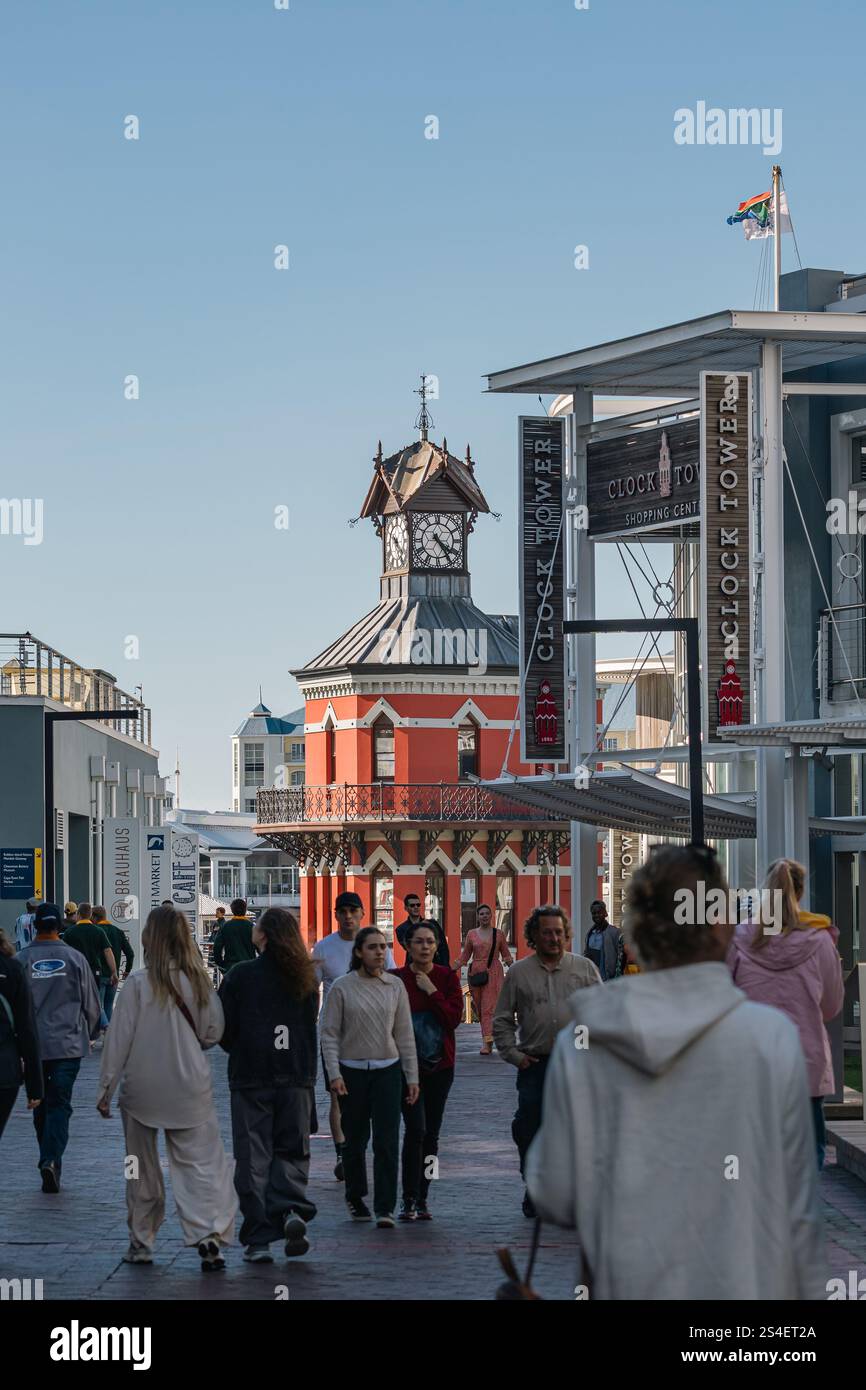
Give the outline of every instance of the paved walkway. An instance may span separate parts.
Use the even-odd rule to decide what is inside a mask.
[[[274,1299],[282,1285],[291,1299],[344,1300],[361,1297],[486,1300],[501,1280],[495,1247],[508,1244],[524,1268],[532,1226],[520,1213],[522,1190],[509,1128],[514,1104],[514,1070],[498,1057],[479,1057],[479,1029],[475,1026],[459,1029],[458,1077],[450,1096],[440,1151],[440,1179],[430,1192],[435,1221],[383,1231],[347,1221],[342,1188],[332,1177],[334,1155],[327,1124],[327,1101],[319,1084],[320,1135],[313,1138],[311,1193],[320,1210],[310,1232],[315,1244],[307,1257],[286,1262],[276,1244],[273,1266],[246,1266],[237,1245],[230,1249],[226,1274],[202,1277],[196,1253],[183,1247],[170,1195],[154,1266],[128,1266],[120,1259],[127,1243],[120,1116],[104,1122],[94,1109],[100,1054],[84,1062],[76,1090],[70,1142],[64,1162],[64,1187],[58,1196],[43,1195],[39,1183],[31,1118],[20,1099],[0,1145],[0,1277],[43,1279],[45,1299]],[[822,1179],[831,1273],[846,1279],[851,1268],[866,1276],[866,1185],[830,1163]],[[572,1235],[547,1227],[544,1234],[534,1283],[546,1298],[570,1300],[576,1279],[577,1251]],[[226,1055],[216,1048],[211,1054],[220,1124],[230,1152]]]

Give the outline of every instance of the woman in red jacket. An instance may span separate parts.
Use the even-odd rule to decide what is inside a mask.
[[[430,1182],[436,1173],[439,1135],[447,1099],[454,1077],[455,1055],[455,1030],[463,1016],[463,997],[459,976],[448,967],[435,965],[434,958],[438,944],[437,934],[425,921],[409,925],[404,942],[407,952],[407,964],[392,971],[402,980],[409,996],[419,1067],[420,1094],[414,1106],[406,1103],[405,1092],[402,1110],[405,1128],[402,1156],[402,1182],[403,1198],[400,1220],[432,1220],[427,1203]]]

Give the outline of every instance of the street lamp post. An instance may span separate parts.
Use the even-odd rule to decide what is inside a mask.
[[[668,632],[683,632],[686,639],[687,713],[691,844],[704,845],[703,768],[702,764],[699,651],[699,627],[697,618],[639,619],[600,620],[594,619],[568,620],[563,623],[563,633],[585,634],[615,632],[651,633]]]
[[[44,738],[44,819],[45,849],[44,857],[45,901],[53,903],[55,890],[54,796],[54,725],[58,722],[72,721],[113,720],[120,722],[140,719],[140,710],[133,711],[118,708],[92,711],[45,711]]]

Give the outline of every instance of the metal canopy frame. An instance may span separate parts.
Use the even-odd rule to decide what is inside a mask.
[[[786,371],[795,372],[866,354],[866,316],[830,312],[748,311],[726,310],[714,314],[487,375],[488,391],[533,394],[568,393],[582,387],[601,395],[694,396],[701,371],[742,371],[759,368],[763,343],[784,344]]]
[[[686,636],[686,681],[691,843],[700,847],[704,843],[703,767],[701,741],[699,629],[698,618],[655,618],[651,619],[624,619],[612,620],[584,619],[566,620],[563,625],[564,634],[587,634],[620,632],[637,633],[679,632]]]

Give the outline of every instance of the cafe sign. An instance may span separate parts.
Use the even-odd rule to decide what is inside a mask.
[[[703,738],[712,738],[718,726],[746,724],[751,721],[752,649],[751,608],[751,486],[752,420],[751,376],[747,373],[700,373],[701,435],[701,614]]]

